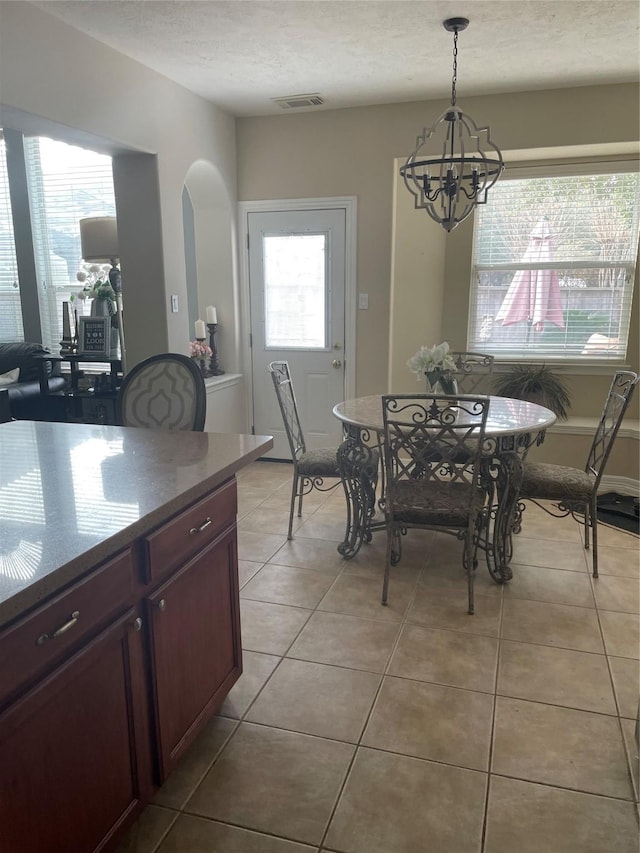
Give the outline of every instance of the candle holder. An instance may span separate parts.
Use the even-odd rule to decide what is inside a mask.
[[[216,342],[216,335],[217,323],[206,323],[209,333],[209,346],[212,352],[210,363],[210,376],[217,376],[225,374],[225,370],[220,365],[218,361]]]
[[[210,368],[207,367],[206,358],[207,357],[203,356],[198,359],[199,363],[200,370],[202,374],[203,378],[207,378],[212,375]],[[200,344],[206,345],[206,338],[195,338]]]

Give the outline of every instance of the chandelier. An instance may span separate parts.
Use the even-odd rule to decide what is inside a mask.
[[[425,128],[417,139],[417,147],[400,170],[406,186],[415,198],[415,209],[424,209],[432,219],[440,224],[449,232],[470,215],[476,205],[486,203],[488,190],[496,183],[504,168],[501,152],[491,140],[489,127],[480,127],[456,105],[457,61],[457,49],[458,33],[469,25],[467,18],[452,18],[444,21],[443,25],[446,30],[454,33],[451,105],[437,120],[431,128]],[[431,155],[426,149],[441,152]]]

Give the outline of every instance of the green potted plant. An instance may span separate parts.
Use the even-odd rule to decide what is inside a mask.
[[[498,375],[494,381],[494,391],[499,396],[516,398],[539,404],[553,411],[560,420],[566,420],[571,406],[571,398],[565,382],[547,364],[517,364],[512,366],[505,372]]]

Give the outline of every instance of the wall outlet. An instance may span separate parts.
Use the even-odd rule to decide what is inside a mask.
[[[178,295],[171,295],[171,309],[172,313],[177,313],[179,312],[179,308]]]
[[[359,301],[358,306],[360,310],[364,310],[368,309],[369,305],[369,300],[368,293],[359,293]]]

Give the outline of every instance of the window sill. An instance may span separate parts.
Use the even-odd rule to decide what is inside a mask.
[[[554,369],[558,374],[575,375],[601,375],[612,376],[617,370],[631,370],[632,368],[627,364],[612,361],[607,363],[590,361],[572,362],[565,361],[557,362],[542,359],[540,360],[502,361],[494,363],[494,373],[498,374],[507,372],[515,366],[543,364]]]

